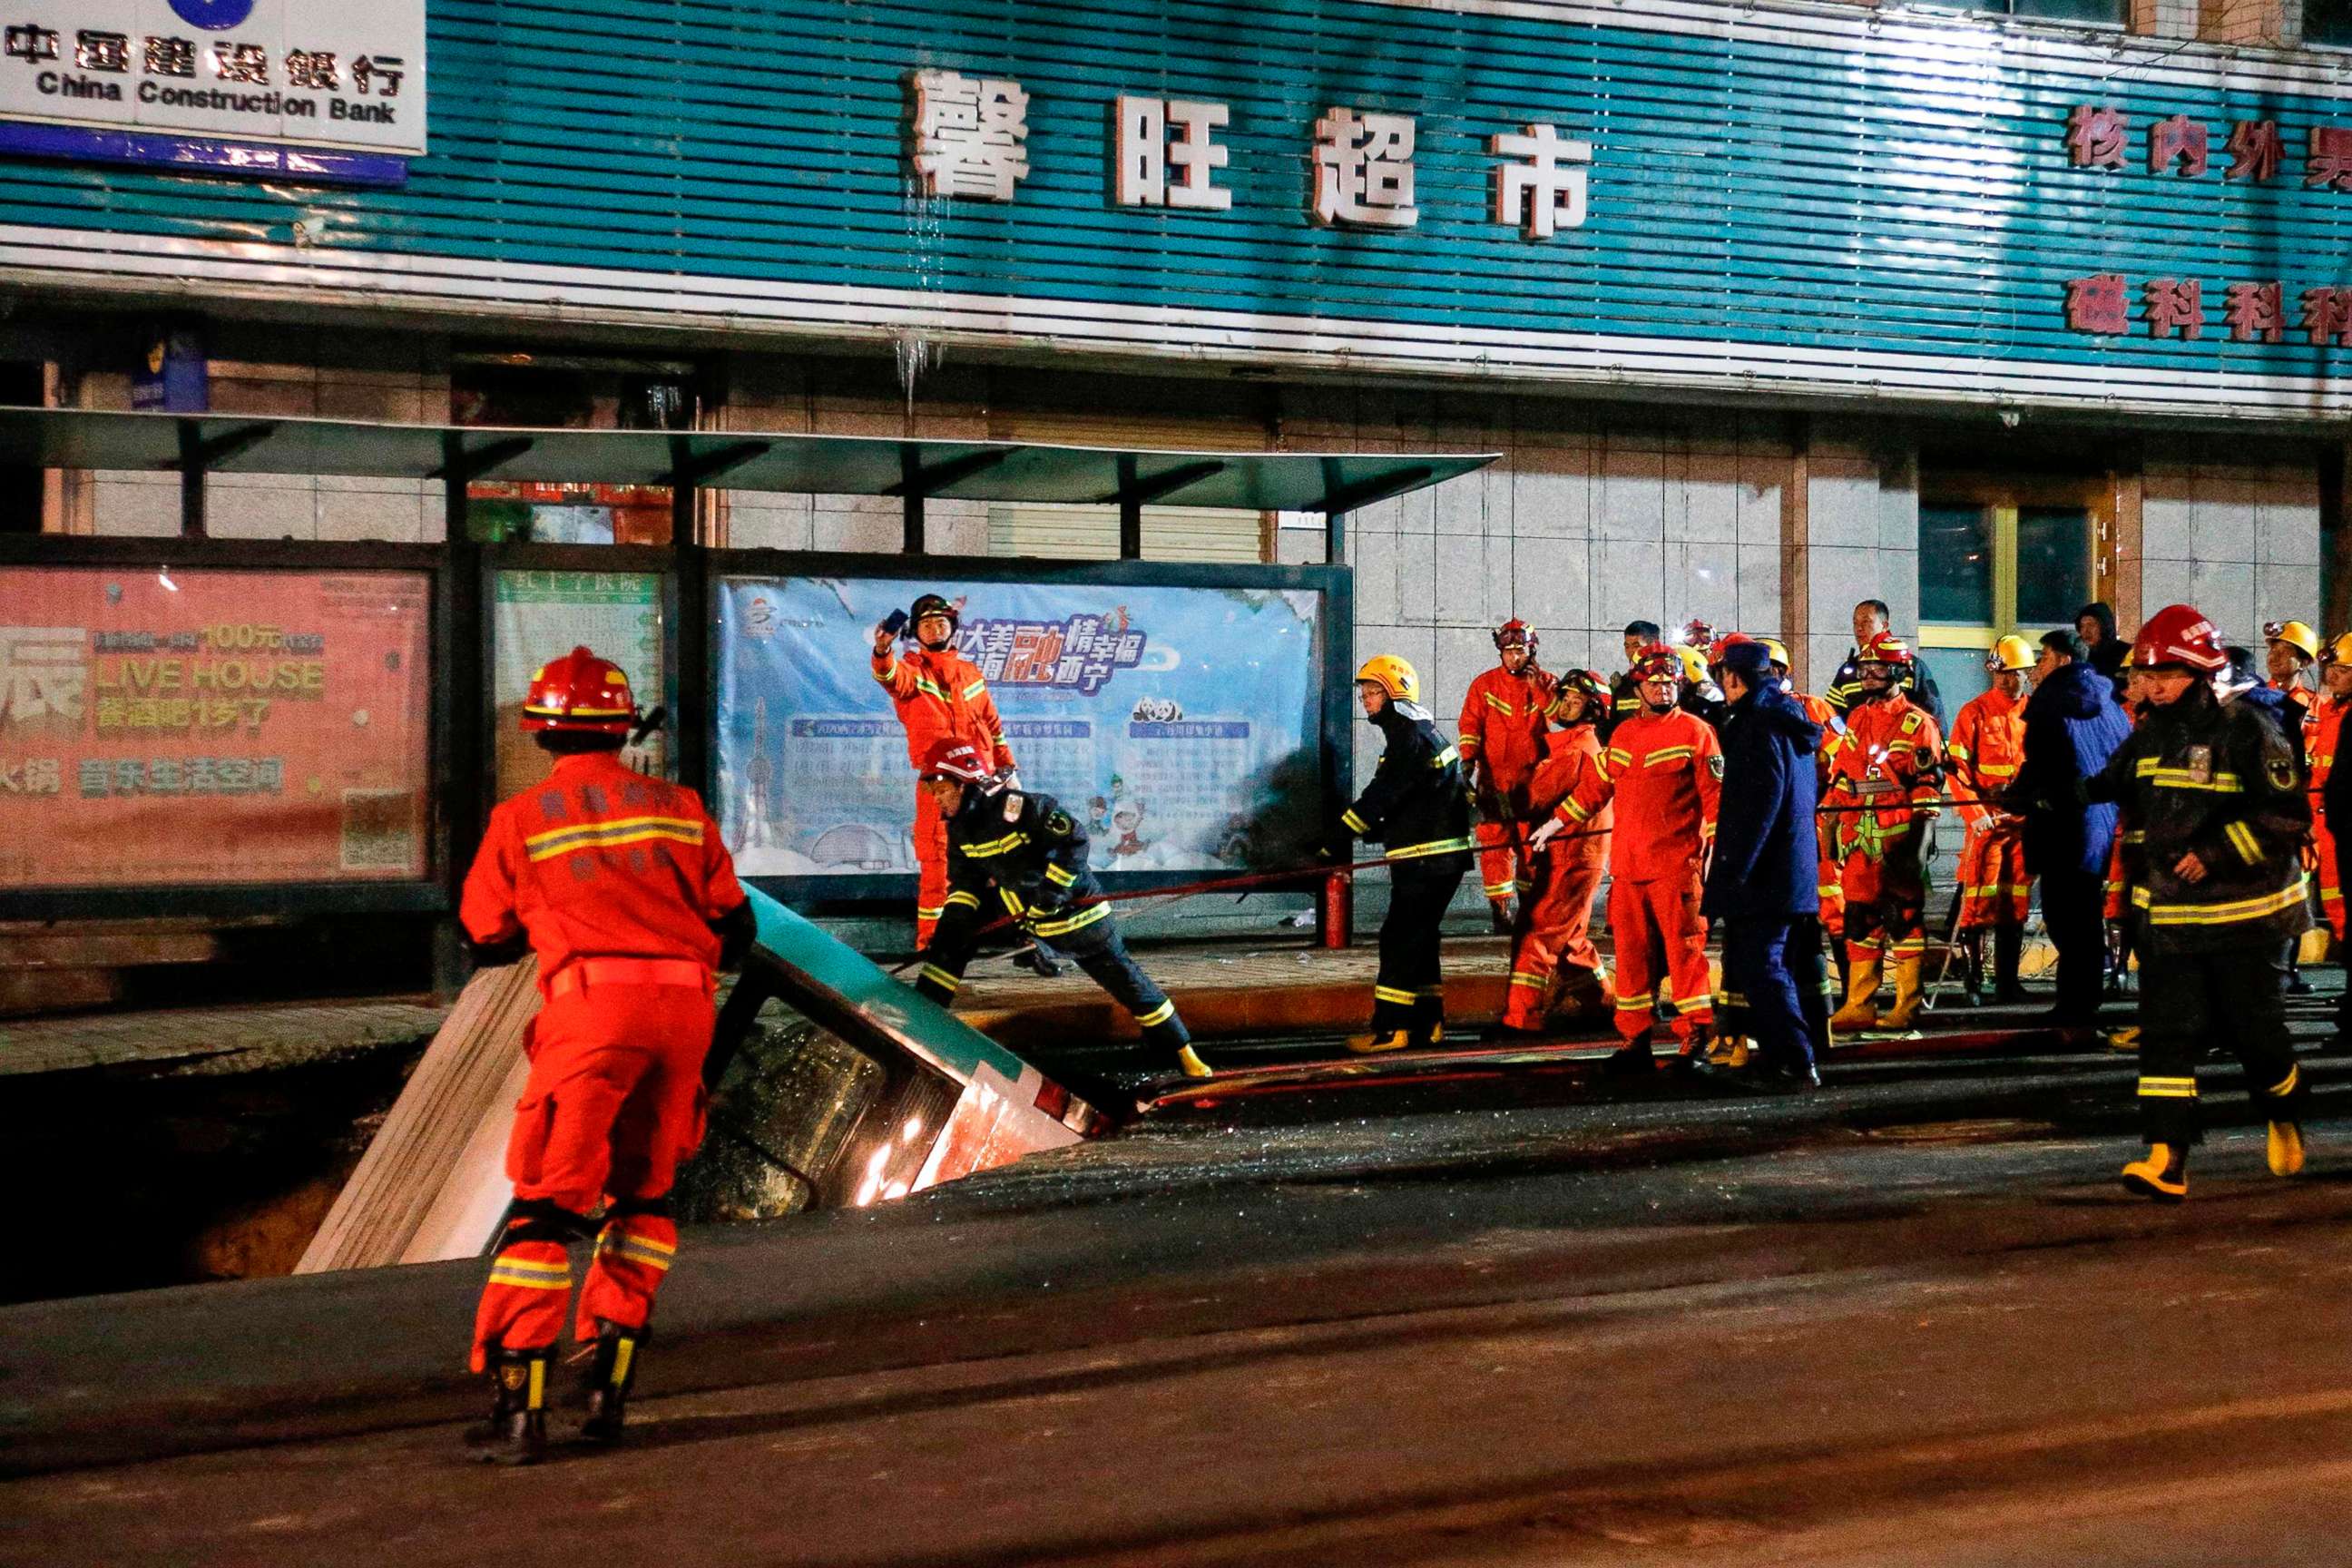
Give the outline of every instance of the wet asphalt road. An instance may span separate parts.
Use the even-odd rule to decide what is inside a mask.
[[[1580,1072],[1274,1099],[1151,1119],[1118,1139],[879,1209],[688,1236],[626,1450],[512,1473],[456,1459],[453,1427],[472,1400],[447,1365],[461,1347],[476,1269],[462,1264],[50,1304],[0,1311],[1,1563],[2343,1563],[2348,1555],[2352,1303],[2352,1063],[2306,1057],[2320,1099],[2306,1174],[2273,1178],[2230,1069],[2219,1069],[2188,1205],[2161,1208],[2126,1196],[2112,1173],[2131,1152],[2128,1057],[1843,1066],[1818,1097],[1730,1100],[1598,1087]]]

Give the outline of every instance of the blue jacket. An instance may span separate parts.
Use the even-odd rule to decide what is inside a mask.
[[[2060,668],[2032,690],[2025,706],[2024,759],[2009,794],[2028,804],[2022,840],[2028,868],[2035,875],[2069,870],[2103,875],[2107,868],[2116,826],[2116,807],[2109,804],[2079,805],[2076,784],[2101,773],[2133,731],[2129,718],[2116,700],[2111,681],[2092,666],[2076,660]]]
[[[1730,708],[1722,731],[1724,768],[1715,854],[1701,908],[1710,918],[1786,920],[1819,912],[1817,751],[1822,732],[1788,691],[1774,686],[1752,689]]]

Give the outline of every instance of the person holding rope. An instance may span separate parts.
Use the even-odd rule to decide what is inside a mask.
[[[1457,747],[1477,811],[1475,828],[1483,888],[1496,932],[1509,935],[1514,930],[1512,907],[1515,884],[1525,873],[1520,820],[1527,813],[1528,782],[1545,753],[1546,710],[1551,701],[1554,681],[1537,663],[1538,635],[1524,620],[1513,618],[1492,634],[1501,662],[1472,679],[1459,714]]]
[[[1881,629],[1858,651],[1858,689],[1847,711],[1847,731],[1832,744],[1826,806],[1831,811],[1845,900],[1849,978],[1845,1004],[1832,1019],[1833,1028],[1908,1030],[1923,1006],[1928,869],[1944,766],[1942,739],[1935,718],[1906,695],[1914,661],[1907,643]],[[1895,1007],[1882,1020],[1874,1002],[1884,970],[1894,970]]]
[[[1964,993],[1969,1006],[1980,1005],[1985,993],[1986,934],[1990,931],[1994,1000],[2003,1005],[2026,1001],[2020,979],[2022,939],[2031,900],[2031,879],[2025,867],[2020,816],[2003,809],[2003,801],[2023,759],[2025,673],[2035,661],[2026,639],[2012,633],[1999,638],[1985,659],[1990,687],[1960,708],[1947,746],[1948,781],[1965,834],[1956,875],[1960,885],[1957,928],[1966,965]]]
[[[1515,932],[1502,1029],[1507,1034],[1540,1034],[1552,1009],[1570,995],[1596,993],[1606,987],[1607,974],[1588,933],[1591,912],[1606,868],[1612,812],[1605,805],[1578,832],[1524,852],[1519,879],[1520,905]],[[1547,717],[1554,728],[1544,737],[1545,755],[1528,783],[1528,806],[1540,821],[1601,771],[1603,754],[1596,729],[1610,709],[1610,688],[1596,671],[1570,670],[1559,678]]]
[[[1365,662],[1356,676],[1360,703],[1386,742],[1374,778],[1341,818],[1345,837],[1337,836],[1319,851],[1325,861],[1345,860],[1354,837],[1381,840],[1391,865],[1391,900],[1379,936],[1380,958],[1370,1035],[1349,1038],[1349,1048],[1362,1054],[1437,1044],[1444,1035],[1440,935],[1444,915],[1470,865],[1475,846],[1458,751],[1435,729],[1430,710],[1422,705],[1418,673],[1402,658],[1381,654]]]
[[[948,879],[942,913],[921,956],[915,990],[945,1006],[951,1000],[978,946],[980,933],[998,907],[1033,938],[1049,939],[1135,1018],[1146,1045],[1171,1053],[1185,1077],[1209,1078],[1213,1071],[1196,1052],[1174,1005],[1129,955],[1087,865],[1090,843],[1084,827],[1050,795],[1016,790],[1004,784],[993,758],[951,734],[933,740],[923,757],[919,784],[945,825]]]

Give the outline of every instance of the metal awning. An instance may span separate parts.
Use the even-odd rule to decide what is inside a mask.
[[[771,432],[682,432],[410,425],[308,418],[0,407],[0,463],[57,468],[336,476],[416,479],[461,479],[683,487],[797,493],[1343,512],[1484,468],[1497,455],[1175,451],[974,441],[919,440]]]

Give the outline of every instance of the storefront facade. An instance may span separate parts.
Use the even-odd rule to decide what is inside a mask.
[[[266,76],[278,128],[241,132],[278,163],[136,161],[164,141],[228,135],[210,121],[0,161],[0,275],[17,302],[0,336],[11,400],[116,408],[199,396],[215,411],[503,424],[622,424],[1192,447],[1495,452],[1490,468],[1350,519],[1358,647],[1412,658],[1447,711],[1510,615],[1539,626],[1548,663],[1612,667],[1627,619],[1780,632],[1817,683],[1844,653],[1853,603],[1874,595],[1923,640],[1955,700],[1999,632],[2061,624],[2093,596],[2121,615],[2192,599],[2242,642],[2267,618],[2322,620],[2343,484],[2344,355],[2352,355],[2352,102],[2336,56],[1910,8],[1488,0],[679,5],[414,0],[424,44],[375,51],[364,104],[345,47],[316,116],[287,109],[296,53],[316,84],[320,55],[283,26],[247,51],[239,23],[194,35],[195,70]],[[432,541],[445,511],[434,484],[226,479],[207,521],[215,535]],[[79,21],[10,29],[0,110],[68,125],[94,100],[37,87],[44,73],[156,100],[148,38],[91,48]],[[720,494],[699,521],[709,542],[816,550],[900,550],[902,516],[888,500]],[[17,516],[73,533],[170,533],[182,521],[170,475],[63,473],[14,491]],[[1108,514],[936,501],[921,543],[940,554],[1116,553]],[[667,538],[663,497],[523,493],[478,489],[476,524],[567,542]],[[1272,514],[1238,525],[1171,510],[1146,513],[1145,556],[1319,561],[1320,520]],[[348,127],[336,149],[299,152],[318,123]]]

